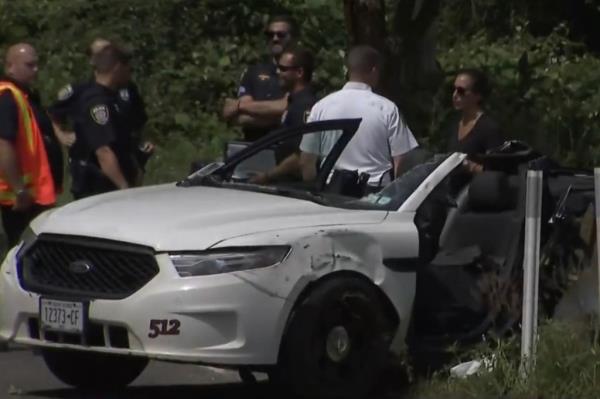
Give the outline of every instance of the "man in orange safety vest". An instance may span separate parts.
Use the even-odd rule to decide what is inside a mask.
[[[5,58],[5,76],[0,77],[0,207],[2,215],[2,223],[9,247],[14,246],[31,220],[44,210],[55,204],[58,190],[62,183],[62,155],[49,118],[41,106],[36,93],[31,90],[31,85],[35,79],[38,71],[38,57],[35,49],[29,44],[22,43],[11,46],[7,51]]]

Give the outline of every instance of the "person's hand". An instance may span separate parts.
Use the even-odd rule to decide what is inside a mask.
[[[466,160],[462,163],[470,173],[475,174],[481,173],[483,170],[483,165],[480,164],[472,161]]]
[[[15,203],[12,208],[13,211],[20,211],[20,212],[28,210],[32,206],[33,202],[33,198],[30,192],[26,189],[22,189],[17,191],[16,196]]]
[[[58,135],[57,136],[60,142],[63,146],[70,147],[74,144],[76,140],[76,136],[74,132],[70,131],[66,131],[62,132]]]
[[[151,142],[144,142],[140,147],[140,151],[141,151],[146,154],[151,154],[153,153],[155,149],[155,145]]]
[[[264,184],[268,183],[270,179],[269,178],[268,173],[264,172],[257,172],[257,173],[251,176],[248,181],[253,184]]]
[[[229,119],[233,117],[238,114],[239,111],[240,99],[226,98],[225,101],[223,111],[223,116],[225,119]]]

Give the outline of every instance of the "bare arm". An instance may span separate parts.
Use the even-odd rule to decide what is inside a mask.
[[[280,100],[264,101],[255,101],[252,96],[246,95],[238,99],[226,98],[223,106],[222,115],[226,121],[233,121],[242,126],[253,127],[267,127],[272,126],[280,121],[281,116],[285,111],[287,107],[287,96]]]
[[[400,168],[402,157],[402,155],[398,155],[391,158],[393,158],[393,166],[394,178],[397,178],[399,175]]]
[[[102,146],[96,150],[96,154],[98,159],[99,164],[103,173],[120,189],[128,188],[128,184],[123,175],[121,171],[119,166],[118,161],[113,151],[107,146]]]
[[[239,111],[240,113],[263,118],[281,118],[281,117],[287,108],[288,102],[287,96],[277,100],[254,101],[250,96],[245,96],[240,98]]]
[[[316,165],[317,159],[317,155],[309,153],[301,152],[300,157],[300,164],[302,172],[302,177],[305,182],[310,182],[315,180],[317,175]]]
[[[224,104],[222,112],[222,116],[226,121],[230,121],[238,115],[239,111],[239,109],[240,99],[228,98],[226,98]]]

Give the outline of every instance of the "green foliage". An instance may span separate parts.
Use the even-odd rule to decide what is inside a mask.
[[[314,51],[318,60],[314,83],[322,96],[340,87],[344,80],[343,58],[347,44],[341,2],[322,0],[257,0],[250,2],[227,0],[131,0],[126,2],[117,0],[0,0],[0,48],[20,40],[30,41],[39,49],[42,63],[38,87],[47,103],[53,100],[58,89],[65,83],[89,78],[91,72],[85,51],[93,37],[104,36],[125,42],[135,50],[135,78],[145,99],[150,119],[145,134],[159,144],[157,156],[152,161],[147,181],[158,182],[186,173],[191,160],[198,157],[211,158],[218,156],[225,141],[239,134],[239,130],[224,123],[219,117],[223,99],[235,95],[240,76],[246,66],[264,57],[266,51],[262,33],[269,15],[290,12],[301,26],[301,43]],[[572,40],[567,27],[558,27],[548,36],[535,36],[527,19],[536,17],[536,25],[547,25],[561,17],[553,14],[561,1],[546,2],[539,0],[498,2],[491,0],[448,0],[441,8],[438,20],[438,58],[447,78],[432,103],[429,92],[403,92],[400,97],[408,101],[402,108],[424,146],[443,149],[445,140],[444,129],[451,113],[450,89],[454,71],[463,66],[479,66],[487,70],[495,83],[495,92],[489,104],[508,136],[531,141],[544,151],[575,165],[593,165],[598,163],[600,94],[597,90],[600,75],[599,60]],[[386,0],[387,20],[391,23],[400,3],[396,0]],[[545,5],[548,13],[535,13]]]
[[[490,112],[496,116],[508,137],[526,140],[544,152],[574,166],[591,166],[600,163],[600,117],[600,94],[597,89],[600,82],[600,59],[585,52],[584,47],[569,40],[564,26],[559,26],[553,33],[541,40],[528,33],[526,25],[517,25],[512,35],[498,39],[491,38],[484,32],[479,32],[472,37],[459,42],[441,54],[440,60],[449,77],[438,98],[438,107],[433,119],[441,125],[447,120],[453,73],[463,67],[479,67],[487,71],[494,83],[494,93],[488,105]],[[432,133],[432,143],[439,143],[443,138],[434,136],[442,129],[434,129]]]
[[[317,88],[325,92],[340,86],[344,78],[341,59],[345,45],[342,10],[333,2],[320,0],[294,1],[289,0],[244,2],[228,0],[128,0],[24,0],[18,1],[0,0],[0,47],[19,41],[29,41],[37,47],[42,63],[37,86],[47,104],[53,100],[58,89],[66,83],[89,78],[91,72],[85,52],[93,38],[100,36],[124,42],[135,51],[135,79],[145,100],[150,118],[145,135],[159,144],[157,155],[150,163],[148,181],[155,182],[169,180],[188,172],[190,161],[198,157],[212,158],[219,155],[225,141],[237,135],[240,130],[227,125],[218,117],[224,97],[235,96],[240,76],[247,65],[265,57],[266,48],[262,33],[269,15],[289,12],[300,23],[302,43],[315,52],[319,66],[315,78]]]
[[[490,359],[491,371],[483,370],[478,374],[465,379],[448,378],[448,369],[438,373],[430,380],[414,387],[411,397],[422,399],[443,397],[462,398],[484,398],[500,397],[509,399],[542,397],[547,399],[578,398],[595,398],[600,388],[600,377],[598,373],[600,365],[600,346],[594,341],[591,326],[577,325],[573,324],[569,325],[554,322],[542,325],[540,329],[540,339],[538,343],[536,366],[528,379],[523,379],[520,372],[520,341],[517,336],[505,343],[500,343],[494,348],[489,347],[473,351],[471,359]]]

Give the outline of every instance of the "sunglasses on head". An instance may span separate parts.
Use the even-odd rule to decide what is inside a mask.
[[[267,39],[272,39],[270,38],[277,37],[278,39],[282,39],[288,36],[289,32],[285,31],[274,31],[268,30],[264,32],[264,34]]]
[[[289,66],[278,64],[277,64],[277,69],[281,71],[282,72],[286,72],[294,69],[298,69],[300,67],[295,65]]]
[[[470,89],[464,87],[458,86],[454,86],[454,90],[458,95],[462,96],[466,94]]]

